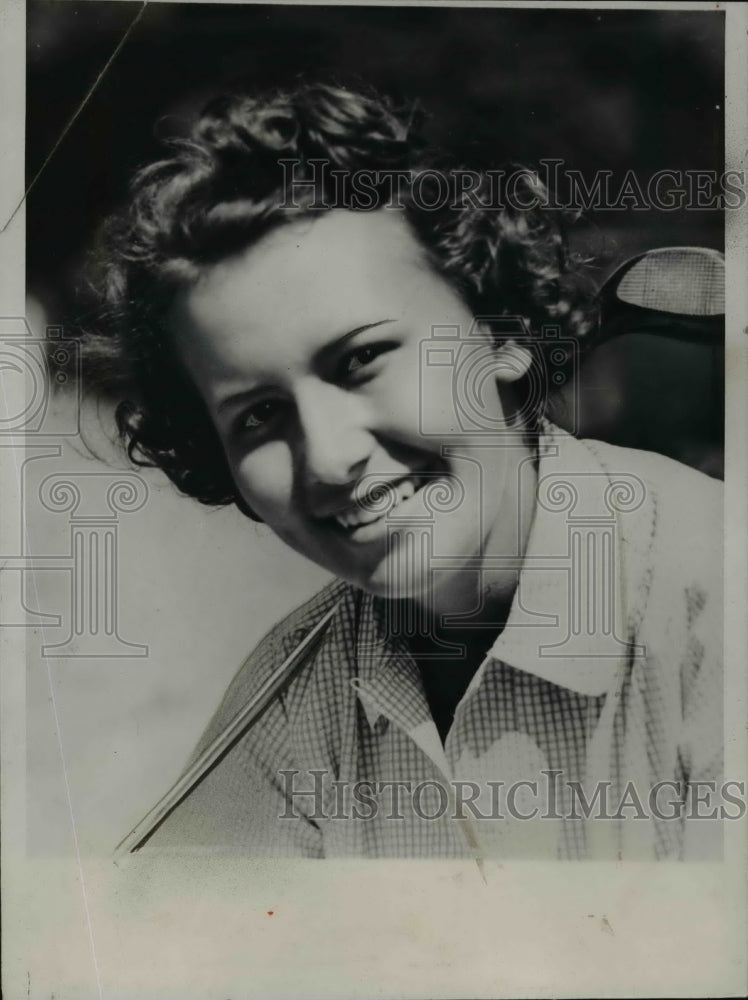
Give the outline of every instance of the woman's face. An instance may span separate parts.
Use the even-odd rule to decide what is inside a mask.
[[[177,348],[215,423],[238,489],[250,508],[293,548],[335,574],[379,596],[421,598],[451,589],[451,607],[466,563],[489,552],[515,556],[520,548],[518,508],[519,467],[527,455],[520,433],[507,427],[496,381],[516,379],[528,362],[522,351],[498,350],[479,332],[465,303],[426,263],[422,249],[400,213],[382,209],[373,213],[333,211],[314,219],[300,219],[272,231],[248,251],[208,268],[195,285],[179,294],[170,317]],[[464,386],[454,375],[469,373]]]

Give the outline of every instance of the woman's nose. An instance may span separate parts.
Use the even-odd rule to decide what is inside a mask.
[[[301,458],[308,485],[349,486],[360,477],[372,452],[374,439],[368,429],[362,402],[345,390],[320,380],[299,387],[296,397],[296,402],[301,438]]]

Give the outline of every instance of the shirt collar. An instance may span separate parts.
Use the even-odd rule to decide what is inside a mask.
[[[493,643],[488,656],[589,697],[601,695],[609,691],[621,665],[635,650],[628,641],[626,583],[623,572],[620,514],[627,508],[614,491],[630,492],[629,508],[634,511],[644,500],[643,484],[637,477],[625,472],[611,475],[595,452],[594,445],[579,440],[548,423],[540,442],[536,507],[518,584],[505,627]]]
[[[431,716],[418,668],[409,651],[405,640],[388,630],[385,601],[362,592],[356,643],[357,676],[350,680],[358,695],[370,726],[374,727],[381,716],[389,717],[407,732],[430,720]]]

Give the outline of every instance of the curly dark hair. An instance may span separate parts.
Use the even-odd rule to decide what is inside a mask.
[[[98,320],[83,338],[84,357],[97,385],[117,400],[116,423],[134,463],[159,466],[183,492],[213,506],[234,503],[251,517],[235,486],[221,444],[203,402],[178,361],[167,327],[166,315],[177,291],[196,280],[202,269],[244,249],[287,220],[336,207],[365,211],[382,207],[392,199],[392,176],[398,177],[399,204],[435,270],[447,280],[477,316],[521,316],[533,334],[552,323],[566,336],[584,337],[595,321],[590,288],[569,248],[559,218],[543,203],[541,186],[528,171],[513,173],[514,197],[506,200],[488,172],[474,173],[470,196],[439,203],[439,182],[456,178],[459,167],[426,146],[420,131],[422,116],[415,108],[399,108],[378,94],[319,83],[300,83],[293,89],[257,96],[234,94],[211,101],[186,137],[166,140],[170,155],[141,169],[132,180],[129,207],[106,222],[95,252],[90,283],[99,300]],[[374,178],[363,201],[349,180],[364,170]],[[536,360],[542,369],[544,345],[539,337]]]

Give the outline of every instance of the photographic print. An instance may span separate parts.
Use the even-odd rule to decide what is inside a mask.
[[[4,803],[28,896],[24,934],[37,927],[36,955],[13,969],[29,996],[470,996],[712,993],[744,982],[745,894],[734,879],[745,853],[745,530],[745,349],[738,339],[745,293],[745,5],[518,6],[84,2],[28,0],[25,16],[25,181],[7,203],[5,241],[25,217],[14,259],[22,274],[1,316],[6,404],[1,449],[14,486],[3,516],[3,629],[15,666],[10,688],[23,729]],[[705,963],[691,946],[708,916]],[[487,947],[489,927],[501,926],[505,946]],[[595,955],[592,970],[578,971],[581,946]],[[396,957],[385,973],[375,957],[385,947]],[[335,968],[325,949],[351,949]]]

